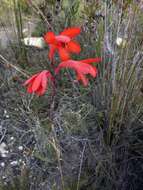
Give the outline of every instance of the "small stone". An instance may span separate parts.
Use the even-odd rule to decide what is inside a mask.
[[[125,47],[126,43],[126,40],[120,37],[117,37],[116,42],[117,46]]]
[[[7,110],[4,110],[4,114],[7,114]]]
[[[1,164],[0,162],[1,167],[4,167],[5,165],[5,163],[3,161]]]
[[[13,152],[13,149],[10,149],[9,152]]]
[[[7,154],[3,153],[2,152],[1,157],[6,158],[7,156]]]
[[[11,138],[10,136],[10,140],[13,141],[14,139],[13,135]]]
[[[0,145],[0,147],[1,147],[5,148],[6,146],[6,145],[3,141]]]
[[[22,159],[19,159],[19,163],[23,162],[22,161]]]
[[[18,161],[13,161],[9,164],[12,166],[17,166],[18,165]]]
[[[22,162],[23,166],[26,166],[26,164],[23,160]]]
[[[8,151],[7,149],[6,151],[6,149],[7,146],[4,142],[0,144],[0,152],[2,156],[3,157],[7,157],[6,153],[7,155]]]
[[[23,146],[19,146],[18,148],[21,152],[23,150]]]

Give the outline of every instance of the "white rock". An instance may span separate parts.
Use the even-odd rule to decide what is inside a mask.
[[[19,146],[18,148],[21,152],[23,150],[23,146]]]
[[[7,114],[7,110],[4,110],[4,114]]]
[[[5,163],[3,161],[1,164],[0,162],[1,167],[4,167],[5,165]]]
[[[7,154],[3,153],[1,155],[2,158],[6,158],[7,156]]]
[[[9,164],[12,166],[17,166],[18,165],[18,161],[13,161]]]
[[[14,139],[13,135],[11,138],[10,136],[10,140],[13,141]]]
[[[22,159],[19,159],[19,163],[23,162],[22,161]]]
[[[4,142],[0,144],[0,153],[3,154],[8,153],[8,151],[6,149],[7,146]]]
[[[29,37],[22,39],[22,40],[26,46],[31,46],[39,48],[44,48],[45,44],[45,42],[43,38],[44,37]]]
[[[126,40],[120,37],[117,37],[116,42],[117,46],[125,47],[126,43]]]
[[[26,166],[26,164],[23,160],[22,162],[23,166]]]
[[[23,32],[24,35],[27,35],[29,32],[28,28],[24,28],[22,32]]]

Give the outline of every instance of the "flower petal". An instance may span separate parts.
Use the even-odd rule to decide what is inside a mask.
[[[44,39],[46,43],[51,44],[55,43],[56,39],[55,41],[55,36],[53,32],[48,32],[44,35]]]
[[[46,89],[47,88],[43,88],[41,85],[39,88],[35,93],[39,96],[41,96],[45,93]]]
[[[73,28],[69,28],[65,29],[62,33],[61,31],[61,35],[64,35],[69,37],[72,38],[78,35],[79,33],[80,35],[81,29],[78,27],[71,27]]]
[[[89,68],[90,64],[89,66],[88,64],[77,61],[71,60],[66,60],[68,61],[64,61],[59,64],[56,70],[56,73],[58,73],[60,69],[65,68],[69,68],[73,69],[77,71],[85,74],[89,72]]]
[[[93,77],[95,78],[97,74],[97,70],[95,66],[92,66],[86,63],[82,62],[80,62],[82,65],[82,67],[87,68],[82,71],[83,74],[89,74]]]
[[[50,72],[48,71],[47,71],[46,75],[49,80],[53,82],[54,82],[54,78]]]
[[[77,80],[81,80],[84,86],[87,86],[89,81],[88,80],[85,76],[85,75],[78,73],[77,76]]]
[[[25,82],[23,85],[25,86],[28,85],[28,84],[33,82],[34,80],[38,75],[39,74],[35,74],[27,80]]]
[[[40,86],[42,78],[42,73],[40,73],[35,79],[33,82],[32,87],[33,92],[35,92]]]
[[[70,41],[67,45],[67,49],[71,52],[76,53],[80,53],[81,49],[79,44],[78,43],[74,41]]]
[[[64,68],[73,68],[73,63],[77,62],[73,60],[67,60],[69,61],[64,61],[59,64],[55,71],[56,74],[58,74],[61,69]]]
[[[69,59],[70,57],[68,52],[65,48],[61,48],[60,46],[59,51],[60,59],[63,61],[65,61]]]
[[[38,89],[37,89],[35,93],[39,96],[42,96],[43,95],[45,91],[41,85],[40,85]]]
[[[70,60],[66,60],[68,61],[61,62],[58,66],[55,72],[57,75],[59,71],[63,68],[68,68],[73,69],[78,73],[85,74],[83,75],[88,74],[89,74],[93,77],[95,78],[97,74],[97,70],[95,66],[92,66],[86,63],[85,63],[78,61]]]
[[[98,71],[96,67],[93,67],[93,68],[95,72],[94,77],[93,75],[94,79],[97,75],[98,73]]]
[[[33,84],[29,84],[27,88],[27,92],[31,94],[32,92],[33,94],[32,85]]]
[[[42,77],[41,85],[44,91],[46,90],[47,86],[47,77],[45,72]]]
[[[95,58],[91,58],[82,60],[79,61],[86,63],[95,63],[93,62],[97,63],[95,62],[101,62],[102,59],[99,57]]]
[[[39,88],[42,82],[43,82],[42,79],[46,74],[47,72],[47,70],[45,70],[40,73],[39,74],[35,79],[33,82],[32,87],[33,92],[37,91]]]
[[[57,48],[55,45],[50,45],[49,54],[48,55],[50,60],[52,60],[54,56],[54,54]]]
[[[59,35],[55,37],[58,42],[61,42],[66,43],[70,42],[71,39],[67,36],[63,35]]]

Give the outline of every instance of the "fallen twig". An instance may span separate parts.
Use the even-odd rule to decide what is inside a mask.
[[[27,78],[29,78],[29,74],[27,74],[24,70],[20,68],[15,65],[14,65],[11,63],[1,55],[0,56],[0,60],[1,58],[4,62],[5,63],[1,62],[0,63],[1,64],[5,67],[8,68],[13,68],[14,69],[21,74]]]

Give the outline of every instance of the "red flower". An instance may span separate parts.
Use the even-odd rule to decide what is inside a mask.
[[[88,78],[84,75],[90,74],[94,79],[97,75],[97,69],[96,67],[89,64],[90,63],[96,62],[100,62],[101,60],[101,58],[90,58],[92,59],[87,59],[78,61],[72,60],[65,61],[60,63],[55,72],[56,72],[57,75],[61,69],[64,68],[69,68],[75,70],[77,75],[77,79],[78,81],[81,80],[81,81],[85,87],[86,85],[87,87],[89,80],[88,82]]]
[[[52,32],[47,32],[44,37],[46,44],[47,42],[50,46],[49,58],[52,60],[55,52],[57,50],[59,54],[62,61],[64,61],[70,59],[70,52],[73,53],[79,53],[81,50],[80,46],[77,42],[72,40],[75,37],[80,33],[80,28],[76,27],[74,28],[70,28],[66,29],[58,35],[57,36]]]
[[[27,92],[30,93],[35,93],[40,96],[44,94],[46,90],[47,86],[48,78],[51,81],[53,81],[53,78],[50,72],[46,70],[43,71],[32,76],[32,77],[25,81],[24,86],[27,86]]]

